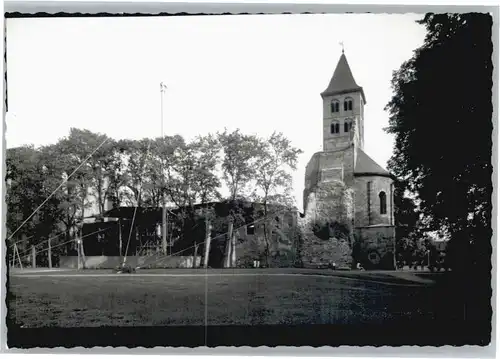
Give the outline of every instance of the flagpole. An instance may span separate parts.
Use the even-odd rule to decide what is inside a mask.
[[[161,160],[162,167],[161,165],[162,174],[161,172],[162,194],[161,198],[162,202],[162,249],[163,255],[168,254],[167,239],[167,230],[166,209],[165,194],[164,190],[165,184],[164,178],[163,163],[163,157]],[[161,117],[161,131],[162,145],[164,142],[164,110],[163,97],[166,87],[163,82],[160,83]]]

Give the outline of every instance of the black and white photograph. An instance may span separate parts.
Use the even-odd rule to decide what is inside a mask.
[[[498,27],[492,9],[403,12],[394,13],[346,12],[329,13],[179,14],[152,16],[85,16],[5,14],[4,182],[3,237],[6,346],[12,349],[46,348],[261,347],[418,346],[490,346],[494,324],[493,289],[496,228],[496,115],[494,68]]]

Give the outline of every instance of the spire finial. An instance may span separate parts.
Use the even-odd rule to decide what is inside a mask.
[[[344,55],[344,42],[342,41],[338,43],[340,44],[339,45],[343,46],[342,47],[342,52]]]

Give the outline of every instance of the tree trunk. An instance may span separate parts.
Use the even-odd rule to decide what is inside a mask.
[[[83,236],[83,225],[81,230],[80,245],[80,250],[82,261],[82,268],[85,269],[85,263],[86,261],[84,249]]]
[[[269,229],[270,225],[268,225],[268,217],[267,219],[268,213],[267,199],[267,195],[266,193],[266,198],[264,201],[264,224],[263,222],[264,230],[265,249],[264,251],[266,266],[269,267]]]
[[[80,244],[80,240],[77,235],[75,239],[76,243],[77,257],[78,263],[77,268],[78,270],[81,269],[81,255]]]
[[[232,262],[232,240],[233,226],[233,222],[231,219],[228,225],[228,233],[225,257],[225,267],[227,268],[232,267],[233,263]]]
[[[167,215],[168,215],[166,209],[165,202],[163,199],[162,204],[162,254],[165,255],[167,254],[167,226],[168,222]]]
[[[118,222],[118,233],[119,247],[119,251],[120,261],[121,261],[123,253],[123,247],[122,232],[121,219],[119,219]]]
[[[85,269],[85,259],[83,243],[83,231],[85,215],[85,198],[87,193],[87,189],[86,187],[83,191],[82,202],[82,216],[80,232],[79,249],[80,247],[80,257],[82,261],[82,268]]]
[[[49,269],[52,269],[52,254],[51,243],[51,239],[49,236],[48,241],[48,263]]]
[[[204,268],[208,268],[208,262],[210,250],[210,246],[211,236],[210,232],[211,230],[211,226],[208,220],[206,220],[206,230],[205,249],[204,264]]]
[[[198,249],[198,245],[195,241],[194,250],[193,259],[192,268],[196,268],[197,266],[197,255]]]
[[[140,252],[141,248],[142,242],[141,242],[140,229],[139,225],[136,225],[135,229],[136,245],[135,251],[136,255],[138,255],[137,251],[139,250]],[[131,245],[128,243],[127,247],[129,247]],[[125,254],[128,255],[128,253]]]
[[[15,252],[17,253],[18,261],[19,259],[20,268],[23,269],[23,266],[21,258],[19,252],[19,248],[18,250],[17,244],[14,244],[15,248]]]
[[[36,268],[36,251],[35,246],[32,246],[32,268]]]
[[[235,232],[233,232],[231,238],[231,267],[235,267],[236,265],[236,237]]]

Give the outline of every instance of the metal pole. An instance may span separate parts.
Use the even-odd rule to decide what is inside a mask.
[[[164,255],[167,254],[168,247],[167,246],[167,227],[166,210],[165,195],[164,190],[165,184],[164,180],[163,163],[163,159],[159,159],[161,160],[161,173],[162,195],[162,250]],[[164,114],[163,107],[163,96],[166,86],[161,81],[160,85],[161,119],[161,138],[163,143],[164,139],[164,135],[163,112]]]

